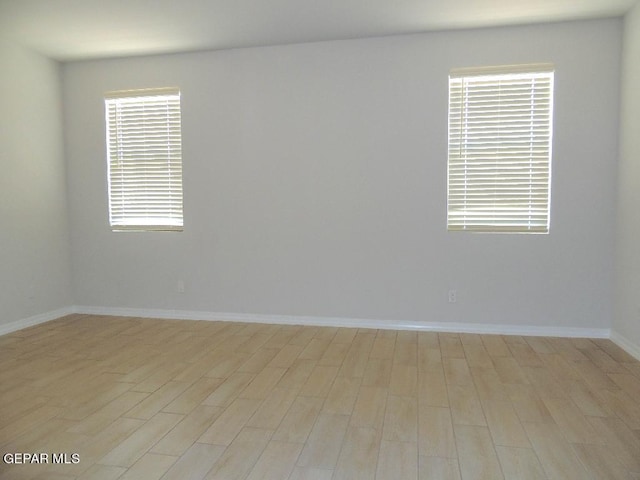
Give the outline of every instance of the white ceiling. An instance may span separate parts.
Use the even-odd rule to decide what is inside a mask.
[[[637,0],[0,0],[0,33],[51,57],[62,61],[161,53],[165,53],[367,37],[448,29],[520,24],[622,16]]]

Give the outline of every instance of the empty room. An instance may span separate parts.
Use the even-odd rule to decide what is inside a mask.
[[[0,480],[265,479],[277,480],[439,479],[640,479],[640,5],[634,0],[470,0],[184,1],[0,0],[0,451]]]

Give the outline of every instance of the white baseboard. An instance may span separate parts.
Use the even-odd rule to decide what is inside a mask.
[[[198,311],[82,306],[69,306],[6,324],[0,326],[0,336],[9,333],[75,313],[99,315],[184,320],[217,321],[293,325],[401,330],[463,333],[563,337],[594,338],[609,338],[633,356],[640,359],[640,348],[609,329],[524,325],[480,324],[470,323],[403,321],[330,317],[277,315]]]
[[[638,360],[640,360],[640,346],[629,340],[618,333],[612,330],[610,338],[613,342],[632,356]]]
[[[319,326],[422,331],[462,333],[515,335],[528,336],[575,337],[582,338],[610,338],[610,329],[545,326],[485,324],[437,322],[401,321],[374,319],[365,319],[330,317],[275,315],[173,310],[167,310],[78,306],[73,307],[74,313],[117,316],[168,319],[212,321],[225,321],[253,323]]]
[[[65,307],[63,308],[40,314],[6,324],[0,324],[0,336],[16,331],[57,319],[70,314],[75,313],[74,307]]]

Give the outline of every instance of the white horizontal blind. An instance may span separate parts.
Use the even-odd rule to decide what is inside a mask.
[[[550,184],[553,98],[553,67],[549,65],[502,67],[475,70],[463,69],[451,71],[449,79],[448,205],[447,229],[485,232],[508,232],[547,233],[549,228]]]
[[[183,230],[183,216],[180,91],[176,89],[109,92],[105,97],[106,117],[110,223],[113,230]]]

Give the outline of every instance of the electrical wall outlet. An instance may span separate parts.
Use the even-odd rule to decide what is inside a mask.
[[[184,293],[185,291],[185,281],[181,279],[177,281],[177,292],[180,293]]]
[[[456,303],[457,301],[457,290],[453,289],[450,289],[448,292],[448,302],[451,303]]]

